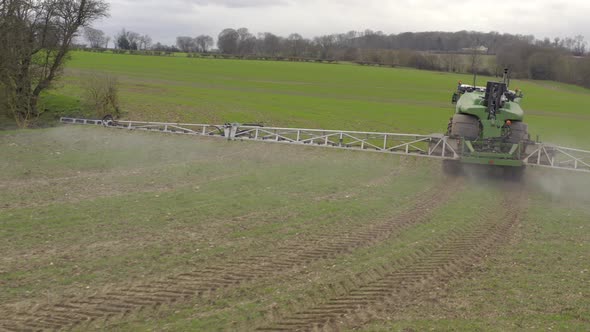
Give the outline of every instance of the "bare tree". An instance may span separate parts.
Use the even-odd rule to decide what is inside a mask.
[[[583,56],[586,52],[587,43],[585,42],[584,37],[585,36],[579,35],[573,38],[574,41],[572,51],[575,56]]]
[[[281,38],[271,33],[266,32],[268,33],[263,33],[259,38],[259,40],[262,40],[262,51],[263,53],[268,55],[275,56],[280,52],[281,46]]]
[[[458,72],[459,70],[459,66],[460,62],[457,55],[453,53],[449,53],[451,54],[448,54],[448,68],[447,70],[451,72]]]
[[[562,41],[562,42],[565,48],[571,51],[573,51],[576,42],[575,42],[574,38],[568,37]]]
[[[195,42],[193,38],[186,36],[180,36],[176,38],[176,46],[183,52],[193,52],[195,49]]]
[[[197,47],[199,52],[207,53],[214,43],[213,38],[207,35],[201,35],[195,38],[195,43]]]
[[[139,49],[142,50],[146,50],[151,47],[152,39],[150,36],[146,34],[147,35],[141,35],[139,38]]]
[[[6,108],[13,114],[18,125],[22,127],[27,127],[31,120],[39,114],[37,106],[41,92],[49,88],[51,83],[58,77],[69,52],[70,47],[80,28],[88,26],[96,19],[107,16],[108,6],[104,0],[2,0],[0,4],[0,63],[0,86],[7,98],[3,100]]]
[[[469,57],[470,61],[470,68],[473,75],[473,83],[474,87],[476,85],[477,75],[479,73],[479,69],[481,64],[482,54],[480,50],[475,46],[472,49]]]
[[[247,28],[241,28],[237,30],[238,38],[238,52],[240,55],[244,55],[253,53],[256,45],[256,37],[252,34],[251,34]]]
[[[287,43],[290,55],[295,56],[297,57],[302,55],[305,42],[302,36],[296,33],[292,33],[294,34],[289,35],[287,39]]]
[[[137,50],[139,49],[140,39],[141,37],[139,33],[138,33],[130,31],[127,32],[127,36],[129,43],[130,49],[133,50]]]
[[[92,28],[93,27],[85,27],[84,30],[84,34],[85,38],[89,43],[91,48],[98,49],[96,48],[101,48],[105,45],[106,37],[104,32],[100,30]]]
[[[320,48],[320,58],[322,59],[326,59],[331,56],[331,52],[334,46],[335,42],[335,37],[332,35],[324,35],[326,36],[315,37],[314,40],[315,44]]]

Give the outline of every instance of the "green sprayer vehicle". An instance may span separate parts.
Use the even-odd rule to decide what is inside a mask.
[[[523,158],[529,145],[535,143],[530,141],[527,125],[524,121],[524,112],[520,104],[524,94],[518,90],[509,90],[508,70],[505,70],[503,82],[488,82],[486,87],[481,87],[459,83],[457,90],[453,95],[452,101],[456,106],[455,113],[449,122],[446,136],[448,136],[460,157],[458,160],[445,160],[443,165],[445,172],[456,173],[461,169],[461,164],[491,165],[501,169],[508,175],[517,177],[523,174],[524,167]]]

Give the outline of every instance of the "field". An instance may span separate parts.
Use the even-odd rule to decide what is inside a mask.
[[[106,72],[118,77],[121,83],[121,97],[127,118],[136,120],[222,124],[228,122],[262,122],[268,126],[275,126],[430,134],[444,131],[453,110],[450,99],[458,81],[471,82],[473,77],[407,69],[380,68],[341,64],[334,65],[302,63],[156,57],[90,53],[74,53],[66,71],[66,76],[52,93],[54,101],[49,97],[48,104],[62,110],[64,104],[74,108],[82,95],[81,87],[87,76]],[[525,92],[524,108],[533,138],[539,135],[542,140],[575,147],[590,148],[588,134],[590,115],[590,90],[553,82],[533,81],[514,81],[511,87],[520,88]],[[479,78],[477,83],[484,86],[487,78]]]
[[[229,142],[222,139],[124,131],[98,127],[64,126],[41,130],[0,131],[0,330],[96,330],[249,331],[322,330],[414,331],[435,330],[589,330],[590,178],[587,174],[554,173],[531,168],[522,184],[471,176],[452,178],[442,175],[439,162],[407,157],[256,142]],[[120,77],[126,117],[133,119],[201,122],[262,121],[271,125],[429,133],[441,130],[451,113],[447,102],[458,76],[408,70],[335,65],[139,57],[121,55],[75,54],[62,82],[45,98],[47,105],[63,105],[65,112],[78,112],[83,75],[107,71]],[[542,128],[555,140],[587,148],[588,113],[582,109],[590,97],[586,90],[549,82],[518,82],[527,94],[531,127]]]

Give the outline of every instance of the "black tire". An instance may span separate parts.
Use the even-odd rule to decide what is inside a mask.
[[[451,134],[452,137],[463,137],[470,140],[473,140],[478,138],[480,134],[480,124],[478,119],[474,116],[462,114],[455,114],[452,119]]]
[[[510,143],[515,144],[519,143],[524,140],[528,140],[529,138],[528,130],[528,126],[526,123],[519,121],[513,121],[510,127],[510,134],[507,139],[507,142]]]

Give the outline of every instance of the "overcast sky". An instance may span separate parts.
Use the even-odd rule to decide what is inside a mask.
[[[216,37],[221,30],[229,27],[233,28],[248,27],[252,33],[271,32],[283,36],[296,32],[307,38],[322,34],[341,33],[353,30],[363,31],[369,29],[389,34],[410,31],[448,31],[473,30],[486,32],[495,31],[516,34],[532,34],[539,38],[572,36],[581,34],[590,40],[590,0],[571,0],[567,1],[551,0],[476,1],[430,0],[222,0],[107,0],[111,5],[111,17],[98,22],[95,26],[112,36],[123,27],[136,32],[150,35],[154,41],[172,45],[178,35],[196,36],[204,33]]]

